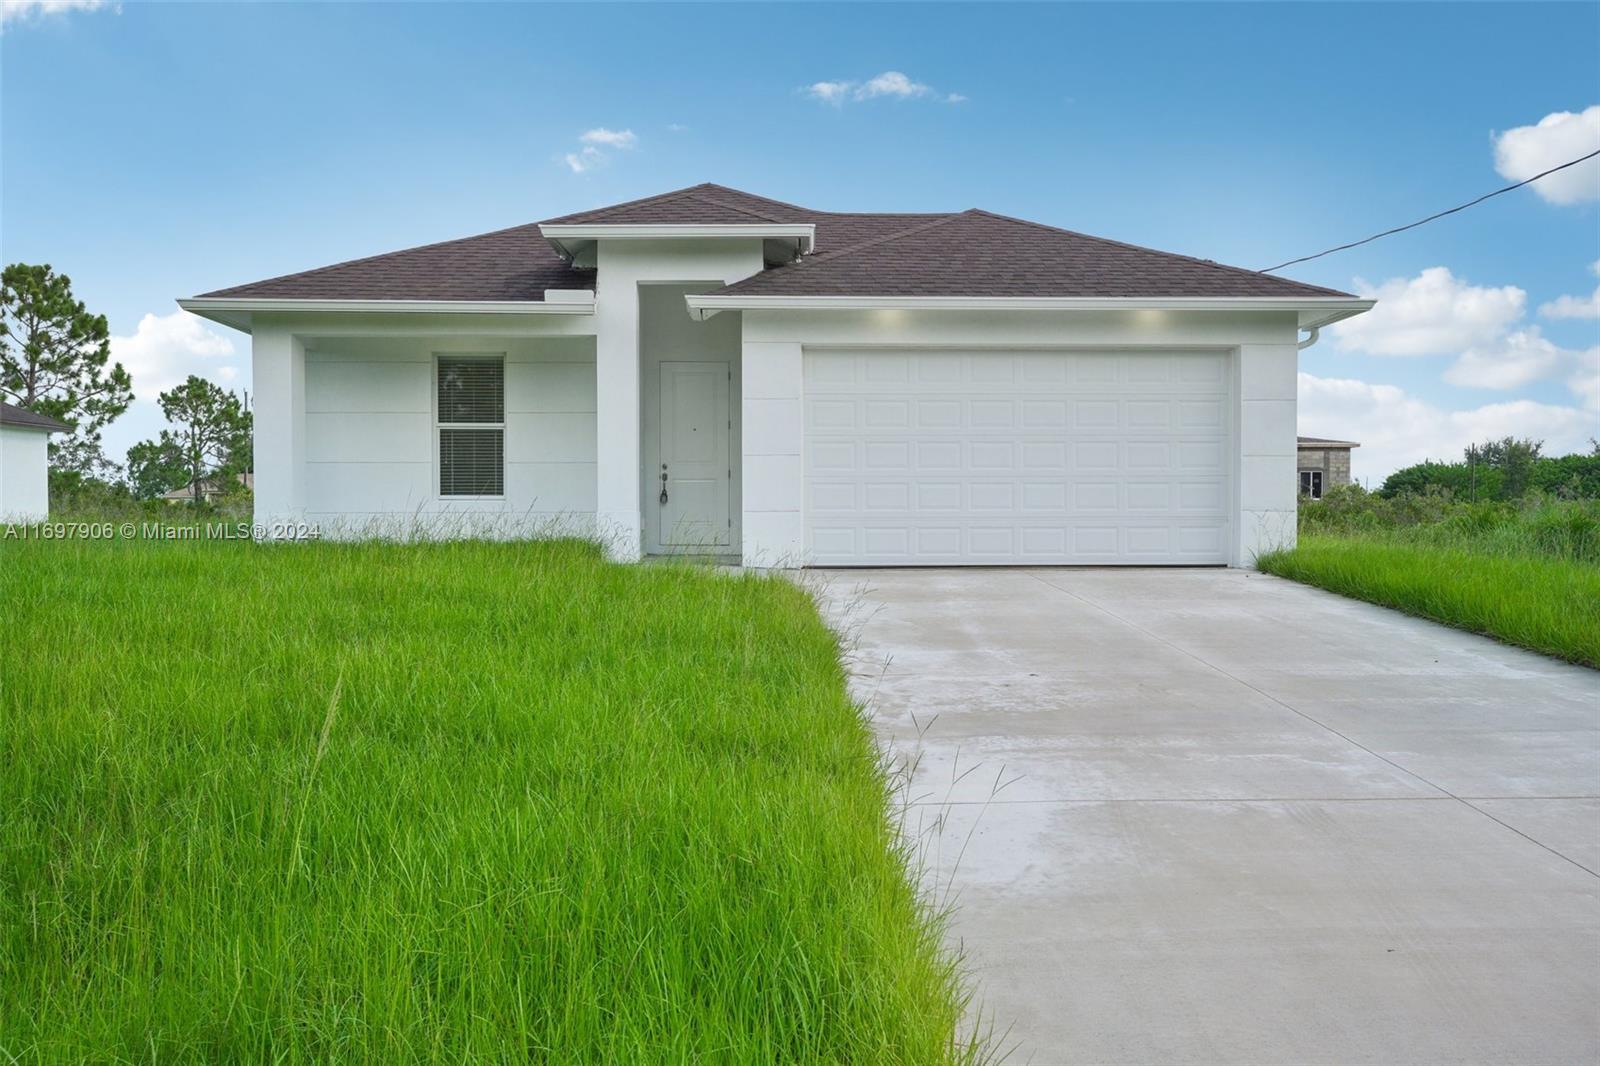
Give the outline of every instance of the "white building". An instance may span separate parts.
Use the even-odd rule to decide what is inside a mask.
[[[335,265],[178,301],[185,309],[253,334],[257,521],[319,523],[326,533],[572,530],[599,535],[617,558],[686,551],[741,557],[747,565],[1250,564],[1260,549],[1294,541],[1297,347],[1302,334],[1373,306],[1346,293],[978,211],[915,215],[821,212],[705,184],[559,219]]]
[[[56,420],[7,403],[0,403],[0,521],[19,522],[37,522],[48,518],[48,435],[53,432],[70,432],[70,427]]]

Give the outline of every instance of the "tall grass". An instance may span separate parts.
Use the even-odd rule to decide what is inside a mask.
[[[1600,667],[1600,501],[1533,500],[1525,503],[1455,503],[1444,497],[1416,496],[1386,500],[1350,489],[1313,503],[1302,502],[1298,547],[1261,556],[1257,565],[1268,572],[1415,614],[1578,663]]]
[[[859,712],[848,700],[835,644],[804,594],[786,582],[679,567],[615,567],[575,542],[259,546],[192,542],[0,543],[0,1058],[26,1062],[97,1061],[942,1062],[978,1056],[958,1035],[964,997],[935,918],[919,900],[888,808],[889,784]]]

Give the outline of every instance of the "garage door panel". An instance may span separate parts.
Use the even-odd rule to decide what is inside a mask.
[[[1041,563],[1218,563],[1226,561],[1231,490],[1228,474],[1230,402],[1226,356],[1216,352],[832,352],[806,354],[807,536],[813,561],[820,565],[913,565]]]
[[[964,505],[964,496],[962,483],[955,481],[934,481],[921,480],[914,485],[917,511],[937,511],[960,512]]]

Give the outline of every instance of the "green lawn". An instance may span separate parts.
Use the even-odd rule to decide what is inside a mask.
[[[891,789],[858,709],[848,700],[835,643],[804,594],[786,581],[667,566],[613,567],[580,543],[262,546],[187,542],[0,544],[0,1061],[548,1062],[941,1062],[978,1056],[959,1036],[964,993],[891,824]]]
[[[1370,601],[1574,662],[1600,667],[1600,566],[1574,552],[1542,550],[1532,538],[1498,527],[1477,536],[1457,530],[1422,529],[1301,533],[1296,549],[1266,554],[1257,561],[1262,570],[1359,599]]]

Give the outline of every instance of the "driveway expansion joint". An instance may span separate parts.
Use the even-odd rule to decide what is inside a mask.
[[[1441,798],[1453,799],[1498,825],[1594,877],[1600,880],[1600,873],[1553,847],[1518,829],[1408,767],[1372,749],[1279,697],[1240,677],[1173,641],[1150,630],[1083,595],[1046,579],[1033,571],[1028,571],[1029,576],[1055,590],[1079,601],[1112,619],[1189,658],[1286,709],[1351,745],[1382,761],[1442,794]]]

